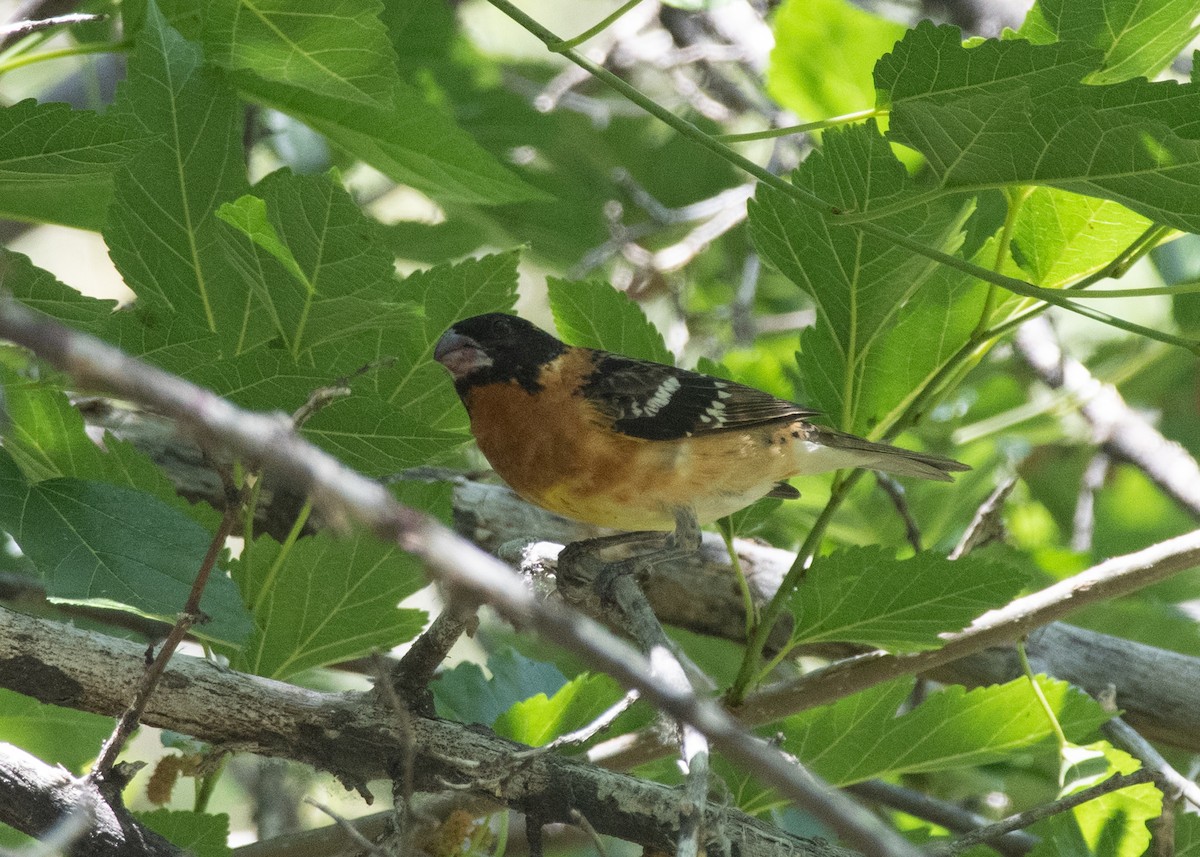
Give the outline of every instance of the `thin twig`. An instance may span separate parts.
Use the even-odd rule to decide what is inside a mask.
[[[108,15],[104,14],[71,13],[35,20],[26,20],[0,25],[0,39],[9,40],[26,36],[39,31],[61,26],[69,26],[88,23],[98,23],[107,20]]]
[[[877,483],[889,498],[905,526],[906,539],[914,551],[918,553],[922,552],[922,535],[908,505],[904,487],[893,478],[884,473],[875,473]]]
[[[1072,396],[1078,404],[1079,411],[1092,427],[1093,435],[1103,450],[1115,459],[1132,463],[1193,516],[1200,519],[1200,463],[1180,444],[1165,437],[1140,414],[1129,406],[1116,388],[1095,378],[1083,364],[1065,354],[1053,335],[1053,329],[1044,318],[1028,321],[1019,329],[1015,340],[1019,353],[1045,383]]]
[[[704,852],[703,844],[706,833],[704,828],[705,810],[708,805],[709,775],[709,747],[707,739],[692,727],[685,724],[682,729],[681,755],[686,768],[684,787],[685,798],[681,803],[680,821],[676,851],[677,857],[695,857]]]
[[[1141,769],[1129,774],[1115,774],[1095,786],[1071,794],[1052,802],[1035,807],[983,828],[970,832],[934,849],[932,853],[938,857],[952,857],[972,847],[1013,831],[1025,828],[1041,820],[1068,810],[1109,793],[1136,785],[1152,782],[1153,776],[1148,769]]]
[[[409,708],[424,713],[432,713],[432,695],[429,688],[437,669],[444,661],[450,650],[462,635],[477,624],[477,605],[459,600],[451,600],[417,639],[394,667],[388,686],[410,701]]]
[[[523,759],[569,747],[581,745],[601,734],[611,726],[621,714],[628,710],[640,696],[638,691],[630,690],[619,700],[586,725],[578,729],[560,736],[542,746],[514,752],[514,758]]]
[[[107,776],[123,748],[140,721],[141,716],[165,669],[168,662],[193,625],[204,619],[199,604],[211,571],[238,519],[239,509],[231,505],[225,512],[200,565],[183,609],[155,658],[148,665],[135,691],[133,701],[119,719],[113,731],[103,746],[89,776],[92,781],[99,782]]]
[[[400,841],[400,853],[407,854],[412,852],[412,843],[415,826],[415,821],[412,809],[412,801],[415,789],[415,739],[411,713],[401,700],[391,681],[387,662],[378,651],[373,651],[372,657],[376,678],[376,687],[393,714],[400,738],[400,774],[393,779],[393,803]]]
[[[1015,486],[1017,481],[1015,477],[1008,477],[993,491],[978,509],[959,542],[949,555],[949,559],[956,560],[973,550],[1003,538],[1005,530],[1003,519],[1004,504]]]
[[[383,357],[365,364],[329,384],[313,390],[304,404],[293,413],[292,418],[293,424],[298,428],[302,427],[314,414],[338,399],[350,396],[353,392],[350,386],[350,381],[378,368],[384,368],[396,362],[396,357]]]
[[[891,807],[959,833],[964,833],[987,826],[992,823],[986,818],[947,801],[939,800],[917,791],[880,780],[870,780],[848,786],[847,791],[861,798]],[[1036,836],[1020,831],[1014,831],[989,839],[989,846],[1007,857],[1022,857],[1033,849],[1040,840]]]
[[[370,854],[376,855],[376,857],[390,857],[392,853],[366,838],[352,822],[338,814],[327,806],[309,797],[305,797],[304,802],[314,807],[331,818],[337,825],[353,842]],[[400,853],[412,853],[406,851]]]
[[[588,836],[600,857],[607,857],[607,850],[604,843],[599,834],[583,814],[577,809],[572,809],[570,813],[573,822]]]
[[[1095,496],[1102,487],[1109,472],[1111,461],[1107,454],[1100,452],[1093,456],[1087,465],[1081,478],[1072,525],[1070,548],[1075,551],[1084,553],[1092,551],[1095,522]]]

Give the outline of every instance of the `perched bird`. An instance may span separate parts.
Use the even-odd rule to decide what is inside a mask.
[[[492,313],[457,322],[439,339],[433,356],[449,370],[470,418],[472,434],[492,467],[521,497],[545,509],[581,521],[626,531],[667,531],[712,521],[739,510],[765,496],[798,497],[798,492],[783,480],[795,476],[860,466],[897,475],[950,481],[949,472],[970,469],[957,461],[873,442],[809,422],[817,412],[749,387],[687,370],[592,349],[569,346],[529,322],[512,315]]]

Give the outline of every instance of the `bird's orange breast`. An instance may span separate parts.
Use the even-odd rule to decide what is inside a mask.
[[[576,352],[569,352],[543,368],[541,389],[534,395],[514,381],[470,388],[464,398],[477,444],[497,473],[522,497],[548,510],[582,521],[623,530],[673,530],[676,508],[691,508],[702,524],[738,510],[765,495],[775,483],[795,471],[786,447],[787,428],[778,426],[716,433],[667,441],[632,437],[614,430],[610,421],[578,391],[591,366]]]

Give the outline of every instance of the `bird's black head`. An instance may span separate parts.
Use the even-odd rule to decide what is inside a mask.
[[[538,389],[538,376],[543,365],[563,352],[567,347],[554,337],[532,324],[516,316],[499,313],[488,313],[457,322],[441,337],[435,348],[434,357],[450,371],[460,395],[474,385],[515,380],[531,393]]]

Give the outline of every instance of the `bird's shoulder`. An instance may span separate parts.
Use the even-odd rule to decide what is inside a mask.
[[[818,412],[750,387],[697,372],[601,351],[579,349],[573,360],[586,360],[588,368],[580,377],[578,393],[610,421],[616,430],[629,436],[652,440],[673,440],[704,434],[785,422],[815,416]]]

